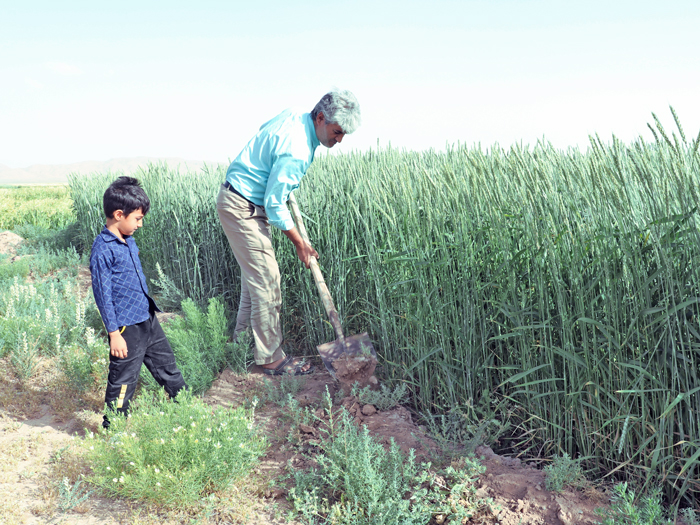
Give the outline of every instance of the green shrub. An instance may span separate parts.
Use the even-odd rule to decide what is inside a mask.
[[[357,383],[351,388],[351,395],[357,397],[360,403],[374,405],[379,411],[387,410],[399,405],[406,403],[408,399],[408,392],[407,385],[403,383],[398,384],[393,390],[382,383],[380,391],[371,390],[369,386],[361,389]]]
[[[61,352],[59,363],[66,383],[74,390],[81,393],[96,385],[106,386],[109,366],[109,345],[106,338],[96,337],[93,327],[87,327],[81,340],[76,344],[64,347]]]
[[[81,294],[76,277],[64,273],[30,281],[21,281],[18,275],[8,282],[4,282],[0,293],[0,356],[19,346],[24,346],[23,337],[29,342],[37,341],[40,356],[56,356],[62,348],[76,344],[80,345],[85,343],[85,328],[90,327],[95,331],[102,331],[102,323],[93,300],[89,295],[79,300]]]
[[[429,522],[432,516],[441,515],[449,521],[464,522],[475,514],[485,502],[479,501],[475,494],[474,481],[485,469],[470,458],[464,458],[457,464],[439,472],[432,471],[429,464],[416,465],[413,449],[406,458],[392,438],[388,450],[371,436],[366,426],[360,430],[354,423],[348,412],[342,408],[339,416],[332,413],[329,396],[326,401],[330,422],[319,445],[321,454],[314,456],[319,468],[307,472],[294,470],[292,474],[295,482],[290,494],[295,510],[306,524],[387,525],[397,523],[423,525]]]
[[[570,486],[576,488],[582,487],[586,481],[579,460],[571,459],[567,452],[560,456],[555,456],[550,464],[545,467],[544,470],[546,476],[545,481],[546,490],[557,492],[561,492],[564,487]]]
[[[110,430],[102,430],[96,435],[89,433],[83,442],[91,468],[88,480],[104,494],[139,500],[144,500],[174,507],[184,507],[194,504],[204,496],[221,489],[249,474],[258,459],[266,449],[265,438],[257,433],[254,424],[254,410],[213,408],[188,392],[180,393],[177,403],[167,401],[164,393],[160,391],[156,394],[145,393],[137,397],[131,405],[129,418],[112,415]]]
[[[178,367],[192,392],[196,394],[205,392],[222,369],[229,365],[236,372],[245,371],[250,342],[243,337],[236,343],[228,343],[228,319],[223,303],[215,298],[209,300],[207,311],[202,311],[193,300],[187,299],[181,303],[183,316],[171,320],[162,326],[174,352]],[[160,388],[144,367],[141,372],[141,379],[150,390]]]
[[[665,511],[661,503],[660,490],[657,486],[650,494],[640,497],[636,503],[634,490],[629,489],[627,483],[623,482],[614,487],[611,499],[611,508],[606,510],[597,509],[597,513],[604,518],[602,525],[672,525],[672,521],[667,519]]]

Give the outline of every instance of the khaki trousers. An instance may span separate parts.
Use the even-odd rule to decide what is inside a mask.
[[[281,302],[280,273],[270,239],[270,228],[264,208],[253,204],[229,190],[222,184],[216,201],[217,213],[234,255],[241,269],[241,294],[234,337],[250,326],[252,331],[255,344],[254,357],[257,365],[268,364],[283,358],[285,354],[282,349],[282,332],[280,314]]]

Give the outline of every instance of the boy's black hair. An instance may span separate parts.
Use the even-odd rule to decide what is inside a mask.
[[[110,185],[105,192],[103,198],[103,204],[104,212],[107,218],[113,218],[114,211],[121,210],[127,216],[136,210],[141,209],[144,215],[149,211],[150,205],[150,200],[136,178],[125,176],[121,176]]]

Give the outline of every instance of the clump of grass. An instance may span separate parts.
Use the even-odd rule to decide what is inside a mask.
[[[566,487],[570,486],[576,488],[580,488],[586,485],[586,480],[579,461],[572,459],[566,452],[561,456],[555,456],[550,464],[544,468],[545,476],[545,485],[547,490],[555,492],[561,492]]]
[[[641,497],[635,502],[635,492],[628,488],[628,483],[624,482],[613,487],[613,491],[610,508],[605,510],[597,509],[597,513],[604,518],[602,525],[672,525],[672,521],[667,518],[665,510],[661,504],[660,491],[658,487],[654,489],[647,495]]]
[[[88,434],[83,442],[91,469],[88,480],[104,494],[157,503],[172,507],[185,507],[249,474],[266,447],[265,439],[255,429],[254,410],[214,408],[187,392],[178,395],[178,403],[167,401],[164,393],[160,392],[156,395],[143,394],[132,402],[129,418],[112,415],[110,429]]]

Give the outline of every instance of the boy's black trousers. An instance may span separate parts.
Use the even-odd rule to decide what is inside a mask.
[[[172,399],[181,389],[186,387],[184,379],[176,364],[174,353],[153,310],[151,310],[149,319],[135,325],[125,326],[121,334],[127,344],[127,358],[118,358],[110,355],[109,373],[105,397],[105,402],[108,408],[117,412],[126,414],[138,380],[142,363],[146,366],[158,384],[162,386]],[[110,422],[105,414],[103,426],[108,427]]]

